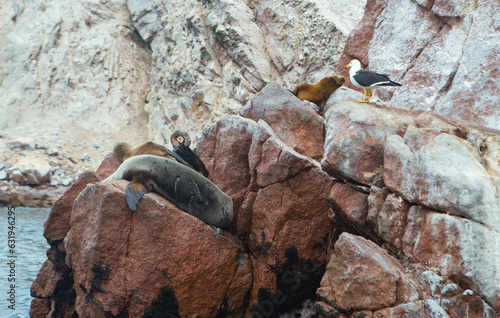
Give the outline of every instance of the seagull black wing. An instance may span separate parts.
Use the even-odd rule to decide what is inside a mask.
[[[393,81],[385,74],[380,74],[369,70],[359,69],[353,77],[358,84],[365,87],[382,86],[400,86],[402,85]]]

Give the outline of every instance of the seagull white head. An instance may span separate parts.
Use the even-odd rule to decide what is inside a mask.
[[[351,60],[349,64],[349,65],[346,66],[346,68],[350,69],[350,73],[351,71],[355,73],[357,70],[361,69],[361,65],[359,61],[360,60]]]

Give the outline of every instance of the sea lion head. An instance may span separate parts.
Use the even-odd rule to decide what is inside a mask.
[[[120,161],[122,162],[130,157],[130,153],[131,153],[133,147],[129,143],[122,141],[120,141],[115,144],[113,148],[113,153],[116,158]]]
[[[325,83],[323,84],[327,86],[329,91],[333,92],[342,86],[343,86],[345,82],[345,78],[342,76],[329,76],[322,79],[323,80],[320,81]]]
[[[188,147],[192,144],[191,143],[190,137],[188,133],[182,130],[176,130],[171,136],[171,141],[172,145],[174,148],[178,147],[182,144]]]

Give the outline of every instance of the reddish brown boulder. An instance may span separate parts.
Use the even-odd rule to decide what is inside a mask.
[[[327,200],[331,181],[329,177],[321,171],[316,169],[312,169],[282,183],[276,183],[259,190],[253,206],[252,230],[250,236],[250,250],[258,255],[259,260],[271,265],[275,264],[276,260],[284,261],[284,251],[290,247],[296,247],[299,252],[300,257],[307,258],[314,257],[324,264],[326,256],[325,250],[317,248],[318,244],[325,240],[332,231],[332,225],[329,218],[330,207]]]
[[[336,182],[333,186],[329,195],[329,201],[336,209],[339,212],[347,218],[351,222],[359,228],[364,226],[366,221],[368,209],[368,195],[362,192],[356,190],[352,187],[348,185]]]
[[[53,264],[51,260],[47,260],[43,263],[42,267],[38,273],[36,278],[31,287],[31,293],[32,297],[41,298],[51,298],[53,295],[58,283],[64,279],[63,274],[55,269]]]
[[[252,208],[256,193],[254,188],[250,185],[252,173],[249,166],[249,153],[253,140],[253,136],[257,129],[257,124],[252,120],[246,119],[239,116],[226,116],[219,121],[207,130],[203,137],[197,145],[197,152],[204,162],[209,172],[209,179],[223,191],[231,197],[233,201],[233,222],[230,228],[232,232],[238,232],[240,236],[243,240],[248,237],[249,233],[252,215]]]
[[[170,202],[154,193],[146,194],[141,200],[141,204],[138,210],[132,213],[127,205],[124,192],[127,181],[118,181],[115,186],[108,183],[100,183],[89,186],[83,191],[75,202],[70,231],[66,239],[67,263],[73,270],[76,289],[76,310],[81,317],[103,317],[127,312],[129,316],[137,317],[142,315],[144,310],[158,294],[162,286],[168,285],[172,287],[179,302],[179,311],[181,316],[214,316],[227,303],[228,308],[243,308],[245,293],[234,293],[228,296],[227,291],[233,290],[239,285],[241,290],[249,290],[251,281],[249,260],[245,256],[244,250],[228,233],[217,237],[215,230],[198,219],[178,209]],[[210,273],[210,279],[206,279],[206,273]]]
[[[419,296],[417,285],[407,274],[399,262],[387,254],[387,252],[372,242],[361,237],[343,233],[335,244],[334,252],[328,263],[325,274],[321,282],[321,286],[317,292],[319,297],[323,298],[335,308],[345,312],[352,310],[358,311],[365,310],[375,310],[393,306],[402,303],[418,300]]]
[[[272,82],[250,100],[246,107],[241,110],[242,116],[257,121],[261,119],[265,121],[276,133],[279,138],[286,144],[299,153],[314,159],[320,159],[323,153],[323,144],[324,140],[323,129],[323,118],[317,114],[317,106],[307,101],[302,101],[297,98],[290,92],[274,82]]]
[[[258,123],[240,117],[228,116],[223,119],[209,131],[199,143],[198,148],[200,155],[208,164],[212,180],[223,189],[230,189],[227,193],[234,193],[243,198],[241,204],[235,204],[235,219],[232,230],[248,244],[248,248],[255,257],[251,303],[255,302],[258,289],[262,287],[271,289],[276,287],[272,278],[276,275],[269,269],[285,261],[285,252],[288,248],[295,247],[300,258],[314,258],[319,262],[318,269],[326,263],[326,251],[333,228],[330,218],[330,206],[327,199],[332,183],[331,177],[322,171],[318,163],[296,152],[278,138],[269,125],[260,119]],[[227,167],[226,173],[222,173],[221,167]]]
[[[257,127],[256,123],[252,120],[243,118],[239,116],[226,116],[207,130],[197,146],[197,152],[204,162],[209,172],[209,179],[213,182],[223,191],[230,196],[232,196],[249,186],[251,174],[248,161],[248,155],[252,141],[252,139]]]
[[[109,153],[103,160],[99,167],[98,168],[95,173],[98,178],[102,180],[106,179],[108,177],[116,171],[121,164],[121,162],[111,153]]]
[[[49,299],[42,299],[36,298],[32,300],[30,309],[29,314],[30,317],[36,318],[41,317],[41,318],[48,317],[51,309],[50,303],[51,304]]]

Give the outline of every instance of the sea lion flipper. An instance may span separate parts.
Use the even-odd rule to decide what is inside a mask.
[[[129,207],[133,212],[137,209],[137,205],[142,197],[147,191],[146,187],[142,184],[138,182],[134,181],[131,181],[128,186],[127,184],[126,191],[126,195],[127,203]]]

